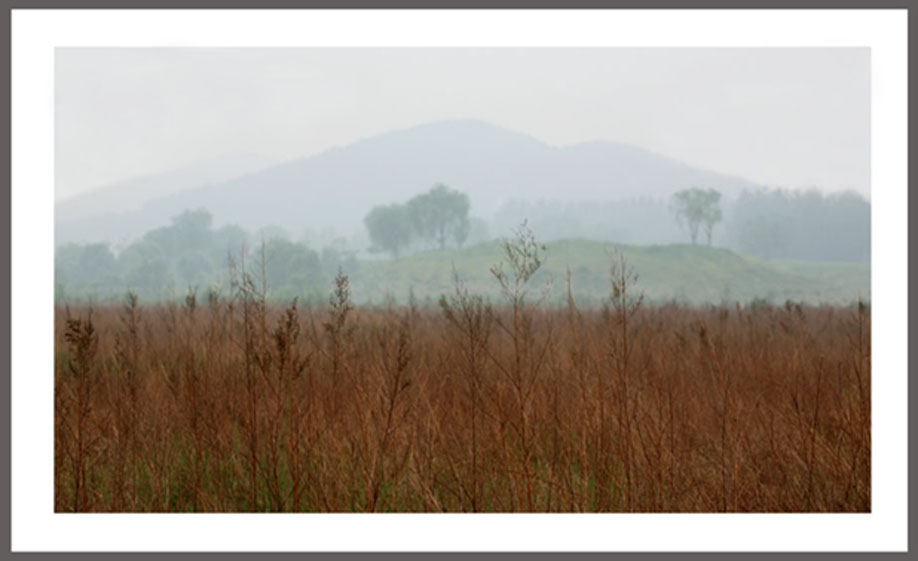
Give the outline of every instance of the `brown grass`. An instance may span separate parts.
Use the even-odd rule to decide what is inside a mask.
[[[240,284],[229,299],[210,293],[205,304],[192,292],[183,303],[142,307],[130,296],[123,307],[57,309],[55,391],[55,507],[57,511],[284,511],[563,512],[870,511],[870,327],[868,307],[690,308],[644,305],[630,293],[635,280],[623,262],[614,271],[613,299],[606,310],[579,310],[572,298],[566,309],[549,309],[521,297],[512,270],[505,273],[507,301],[493,306],[461,288],[442,299],[440,309],[351,307],[346,278],[340,275],[328,309],[273,308],[250,280]]]
[[[270,306],[265,283],[254,283],[241,261],[229,298],[210,292],[203,310],[194,290],[180,303],[142,307],[131,293],[122,307],[57,309],[55,374],[55,507],[57,511],[532,512],[623,511],[627,512],[870,511],[870,329],[868,308],[807,308],[789,303],[783,308],[688,308],[644,305],[635,274],[621,256],[612,256],[610,304],[601,310],[580,310],[570,295],[565,309],[549,309],[533,296],[529,282],[541,263],[542,250],[524,225],[492,271],[503,297],[494,305],[467,291],[457,276],[454,293],[441,298],[439,309],[353,307],[347,277],[339,273],[326,309]]]

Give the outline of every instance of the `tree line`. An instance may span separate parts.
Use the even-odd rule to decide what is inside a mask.
[[[598,203],[517,202],[504,207],[492,222],[492,230],[505,232],[526,219],[545,241],[579,238],[635,245],[707,242],[765,259],[864,262],[870,261],[870,202],[855,193],[825,194],[814,191],[799,193],[766,189],[746,193],[724,204],[718,191],[694,188],[678,192],[669,202],[651,199]],[[256,237],[234,224],[215,228],[210,213],[202,209],[175,216],[170,225],[152,230],[116,254],[107,244],[67,245],[55,249],[55,281],[57,297],[76,299],[117,297],[129,289],[150,300],[181,296],[190,287],[226,286],[231,257],[262,269],[272,297],[319,295],[341,266],[351,275],[360,276],[357,252],[339,244],[318,250],[266,229]],[[411,249],[461,247],[470,239],[490,239],[469,215],[469,197],[440,183],[405,202],[374,207],[363,220],[374,250],[398,257]]]
[[[767,259],[861,262],[869,262],[871,254],[871,209],[869,201],[855,193],[824,194],[817,191],[796,192],[766,189],[741,194],[730,209],[730,219],[726,226],[727,245],[748,254]]]
[[[776,189],[762,189],[744,192],[733,200],[726,200],[715,190],[698,187],[679,192],[668,200],[645,198],[614,201],[573,202],[512,200],[497,211],[491,225],[493,231],[504,231],[526,218],[544,241],[580,238],[634,245],[658,245],[702,241],[758,258],[771,259],[867,263],[870,259],[870,202],[862,196],[851,192],[827,194],[814,190],[799,192]]]
[[[273,297],[284,298],[314,294],[317,298],[324,299],[324,288],[341,267],[352,273],[358,273],[356,255],[340,244],[327,246],[319,252],[305,244],[286,239],[281,233],[266,227],[260,235],[253,235],[235,224],[214,228],[211,214],[203,209],[187,211],[173,218],[170,225],[152,230],[116,254],[107,244],[70,244],[57,248],[55,254],[55,284],[57,298],[74,299],[94,298],[103,299],[119,297],[129,288],[145,300],[155,300],[182,295],[191,287],[228,289],[232,267],[243,267],[264,272],[264,279]]]

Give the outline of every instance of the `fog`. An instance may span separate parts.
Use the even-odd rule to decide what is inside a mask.
[[[467,266],[483,266],[467,253],[511,235],[524,222],[542,242],[558,242],[570,252],[555,258],[577,268],[579,258],[606,250],[594,243],[636,248],[674,245],[706,262],[708,276],[690,286],[661,283],[658,296],[708,300],[730,294],[845,299],[870,288],[864,281],[870,260],[869,105],[869,49],[714,49],[512,48],[110,49],[64,48],[56,50],[55,233],[59,294],[105,296],[140,287],[156,298],[161,287],[213,286],[226,271],[228,254],[239,256],[266,242],[286,266],[270,275],[280,295],[320,295],[338,269],[348,269],[369,300],[385,291],[422,290],[435,297],[441,282],[409,275],[384,286],[372,264],[391,262],[405,270],[413,257],[440,253]],[[752,270],[727,255],[772,262],[851,263],[844,291],[824,286],[827,270],[790,271],[784,264],[758,274],[777,282],[736,289],[739,270]],[[673,266],[676,252],[650,262],[651,271]],[[679,208],[680,201],[708,196],[707,207]],[[693,253],[695,245],[730,253]]]
[[[766,185],[869,192],[869,50],[840,48],[682,49],[657,48],[347,49],[267,49],[63,48],[56,51],[56,194],[60,200],[109,184],[238,153],[262,154],[278,160],[291,160],[394,130],[442,120],[474,118],[529,135],[554,147],[601,139],[631,144],[689,164]]]

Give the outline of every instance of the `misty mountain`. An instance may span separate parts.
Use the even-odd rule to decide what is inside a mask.
[[[55,206],[56,238],[68,241],[114,241],[119,238],[131,237],[162,224],[158,217],[146,219],[140,211],[147,202],[206,185],[223,182],[275,164],[277,160],[266,155],[244,153],[224,156],[192,164],[166,172],[141,176],[109,185],[59,201]],[[140,224],[132,224],[135,220],[140,220]]]
[[[204,207],[212,212],[215,224],[236,223],[251,231],[271,223],[297,235],[308,229],[333,229],[342,234],[363,229],[362,220],[374,205],[403,201],[440,182],[470,195],[472,215],[490,217],[508,200],[520,200],[611,201],[638,197],[667,198],[676,191],[696,185],[717,189],[729,197],[755,185],[745,180],[697,168],[647,150],[616,142],[594,141],[556,148],[531,137],[475,120],[458,120],[428,124],[384,134],[220,182],[181,190],[147,201],[142,208],[121,212],[120,208],[109,210],[99,198],[98,204],[109,212],[75,221],[59,210],[57,241],[111,241],[138,236],[154,225],[163,225],[183,210]],[[122,193],[125,187],[114,186],[106,191]]]

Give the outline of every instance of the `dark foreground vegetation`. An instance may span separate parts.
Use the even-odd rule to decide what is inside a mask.
[[[435,308],[351,306],[347,277],[339,275],[328,306],[278,308],[266,303],[263,289],[245,273],[230,295],[188,295],[184,303],[143,306],[130,294],[121,306],[57,308],[55,347],[55,511],[260,511],[357,512],[620,511],[633,512],[870,511],[870,307],[728,306],[701,308],[647,305],[635,290],[635,277],[620,259],[613,267],[609,301],[603,309],[580,310],[572,298],[566,307],[541,306],[527,282],[539,266],[538,247],[522,236],[518,245],[507,244],[505,262],[491,270],[504,295],[500,302],[486,301],[458,287]]]

